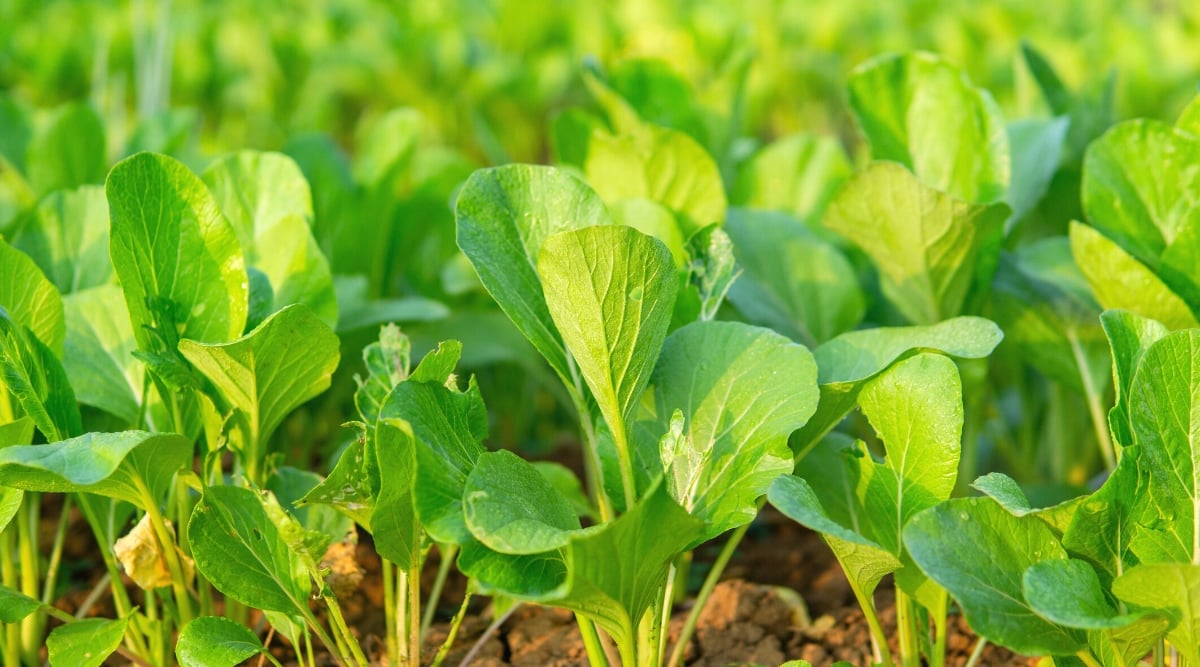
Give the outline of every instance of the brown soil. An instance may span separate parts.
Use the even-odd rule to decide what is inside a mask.
[[[873,663],[867,624],[835,559],[819,537],[767,508],[739,548],[701,616],[695,636],[684,654],[691,667],[722,667],[729,664],[774,666],[791,659],[805,659],[818,666],[843,660],[857,666]],[[529,605],[520,607],[479,648],[470,664],[483,667],[571,667],[588,665],[574,616],[566,611]],[[347,618],[372,660],[386,658],[380,562],[367,537],[354,550],[362,575],[361,582],[339,598]],[[104,571],[90,530],[80,516],[70,522],[64,553],[64,585],[71,587],[56,604],[73,613]],[[488,627],[493,617],[487,600],[476,597],[444,665],[456,666]],[[449,620],[465,591],[465,580],[451,575],[438,607],[438,619],[427,638],[427,664],[445,638]],[[948,640],[948,666],[964,665],[977,640],[960,616],[953,615]],[[989,645],[978,664],[993,666],[1035,665],[1037,660],[1017,656],[1004,649]],[[885,631],[894,636],[895,619],[890,580],[883,581],[876,598]],[[694,575],[697,585],[722,546],[718,543],[704,546],[695,554]],[[690,601],[676,610],[668,636],[673,645],[689,609]],[[285,664],[294,664],[290,645],[276,638],[269,648]],[[113,609],[108,596],[100,596],[88,613],[112,617]],[[422,582],[423,593],[431,588],[439,559],[434,551]],[[338,564],[350,581],[357,581],[358,574],[348,569],[344,560]],[[46,507],[43,522],[52,525],[56,508]],[[130,584],[134,605],[141,601],[138,589]],[[53,528],[42,536],[48,550]],[[114,657],[108,665],[125,665]]]

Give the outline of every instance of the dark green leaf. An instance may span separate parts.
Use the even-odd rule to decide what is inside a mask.
[[[466,523],[474,537],[488,547],[501,553],[519,555],[535,554],[561,548],[568,544],[573,533],[581,528],[579,520],[568,500],[534,467],[508,450],[481,454],[467,479],[463,494]]]
[[[175,654],[182,667],[234,667],[246,660],[265,651],[261,642],[255,634],[246,626],[223,617],[203,616],[193,620],[182,628],[175,649]]]
[[[100,667],[120,645],[129,621],[125,619],[112,620],[99,618],[88,618],[55,628],[46,639],[46,645],[49,663],[53,667]]]

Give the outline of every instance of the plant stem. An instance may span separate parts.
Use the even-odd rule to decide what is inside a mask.
[[[968,660],[965,665],[965,667],[975,667],[979,660],[988,642],[985,638],[980,637],[977,642]]]
[[[888,667],[892,667],[894,662],[887,643],[887,637],[883,631],[872,599],[858,585],[851,576],[849,583],[869,625],[874,651],[874,661]]]
[[[357,639],[350,630],[348,626],[336,597],[329,595],[324,598],[326,602],[335,631],[342,635],[346,644],[349,648],[350,653],[360,667],[369,667],[369,662],[363,653]]]
[[[440,599],[446,581],[453,566],[458,547],[454,544],[439,544],[438,547],[441,554],[438,571],[426,604],[420,627],[420,635],[423,642],[432,623],[437,604]]]
[[[1082,347],[1074,330],[1068,329],[1066,333],[1080,376],[1085,393],[1085,397],[1093,425],[1106,467],[1110,471],[1115,469],[1118,458],[1109,432],[1108,423],[1100,403],[1101,399],[1088,368]]]
[[[1076,657],[1080,659],[1088,667],[1101,667],[1101,665],[1095,658],[1089,650],[1084,649],[1076,653]]]
[[[611,667],[602,644],[594,622],[576,611],[576,617],[589,663],[593,667]]]
[[[655,664],[661,663],[661,658],[666,655],[666,651],[669,634],[669,627],[671,615],[673,608],[674,587],[676,582],[676,568],[674,562],[669,567],[667,581],[662,593],[658,632],[659,636],[659,641],[656,649],[658,658]]]
[[[381,559],[382,583],[384,594],[385,628],[386,646],[390,664],[394,666],[398,665],[399,645],[397,630],[395,565],[386,559]]]
[[[111,516],[107,522],[94,512],[94,506],[81,495],[79,506],[95,537],[101,545],[100,552],[107,572],[108,582],[113,598],[114,607],[118,617],[129,617],[132,613],[133,608],[122,580],[121,575],[110,547],[106,545],[110,531],[105,530],[106,523],[111,523]],[[133,627],[138,624],[135,618],[126,631],[126,640],[133,651],[139,655],[145,656],[149,654],[144,635],[144,629]],[[109,500],[110,513],[114,506]]]
[[[19,589],[18,581],[19,577],[16,566],[17,554],[17,532],[15,524],[10,524],[0,535],[0,580],[6,586],[13,589]],[[0,624],[4,631],[3,654],[3,663],[9,665],[20,665],[20,623]]]
[[[686,619],[680,635],[674,647],[667,663],[668,667],[679,667],[682,663],[686,648],[690,642],[701,614],[706,604],[729,561],[747,532],[751,524],[748,523],[734,530],[726,541],[707,575],[695,602]]]
[[[172,589],[175,596],[179,616],[178,621],[179,627],[183,627],[194,617],[184,572],[176,550],[175,543],[160,511],[156,500],[142,479],[135,476],[135,482],[138,488],[163,554],[172,577]]]
[[[17,513],[17,526],[20,572],[20,591],[31,598],[39,599],[40,561],[37,542],[40,513],[41,494],[28,492],[24,496],[23,501]],[[45,616],[39,613],[28,616],[20,624],[20,648],[22,657],[27,664],[37,664],[42,640],[40,633],[45,623]]]
[[[440,667],[446,656],[453,645],[462,622],[465,617],[471,597],[471,593],[468,589],[458,610],[453,618],[446,638],[440,647],[430,667]]]
[[[519,602],[514,604],[502,615],[494,619],[476,641],[475,643],[459,663],[458,667],[468,667],[474,658],[486,643],[489,637],[497,631],[512,615],[512,614],[523,605]],[[602,663],[592,662],[591,664],[597,667],[607,667],[607,661]],[[582,634],[583,626],[583,619],[577,615],[577,617],[580,621],[579,625]],[[586,634],[585,636],[585,650],[586,648]],[[602,649],[600,655],[604,655]],[[591,656],[590,651],[587,655]]]
[[[933,646],[933,655],[929,656],[930,667],[944,667],[946,654],[948,624],[947,619],[949,604],[948,594],[943,590],[939,596],[940,601],[936,608],[929,610],[933,620],[936,634]]]
[[[572,357],[568,353],[568,362],[572,377],[573,384],[567,387],[568,393],[575,408],[584,437],[585,456],[584,462],[589,485],[602,523],[612,520],[615,516],[615,511],[604,487],[602,462],[599,455],[596,435],[590,412],[587,407],[583,385]]]
[[[899,660],[904,667],[921,667],[920,652],[916,630],[916,615],[913,601],[907,594],[898,587],[895,588],[895,600],[897,615],[897,626],[899,641]]]

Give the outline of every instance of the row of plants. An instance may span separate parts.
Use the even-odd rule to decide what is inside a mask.
[[[626,66],[626,81],[591,67],[583,77],[596,104],[562,113],[549,129],[556,166],[508,165],[479,170],[456,150],[420,142],[421,117],[400,109],[367,126],[351,161],[325,136],[298,137],[285,153],[235,152],[197,172],[165,153],[135,152],[106,171],[103,123],[81,105],[0,145],[9,211],[0,256],[0,610],[7,664],[59,665],[99,665],[115,652],[138,665],[233,665],[257,655],[274,662],[262,636],[288,642],[304,666],[324,650],[341,664],[369,664],[339,605],[343,557],[365,532],[383,561],[388,662],[442,664],[473,595],[493,596],[497,619],[518,603],[557,606],[575,613],[592,665],[678,665],[703,604],[764,502],[821,534],[839,559],[870,623],[878,663],[945,664],[947,617],[956,606],[986,640],[1063,664],[1132,665],[1149,653],[1200,661],[1191,591],[1199,563],[1193,345],[1200,305],[1194,267],[1200,102],[1192,102],[1175,125],[1139,119],[1113,125],[1111,78],[1099,94],[1067,90],[1044,58],[1030,48],[1023,55],[1054,116],[1006,123],[992,97],[945,60],[925,53],[885,56],[863,63],[848,79],[849,101],[869,155],[853,161],[834,138],[795,134],[737,162],[687,130],[688,97],[666,112],[657,99],[628,92],[669,88],[676,75],[649,61]],[[584,474],[486,444],[520,400],[537,395],[575,416]],[[117,618],[79,618],[56,608],[63,540],[75,507],[99,543],[105,571],[94,596],[110,595]],[[727,536],[677,644],[664,632],[697,547]],[[444,645],[426,652],[424,637],[452,566],[471,581]],[[872,594],[888,573],[896,586],[898,650],[889,650]],[[40,554],[37,534],[49,494],[60,504],[52,549]],[[433,591],[421,591],[421,573],[435,549],[441,564]]]

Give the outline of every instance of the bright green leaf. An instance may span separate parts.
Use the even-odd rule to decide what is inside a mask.
[[[145,379],[143,363],[134,357],[136,343],[122,292],[117,285],[104,285],[65,296],[64,301],[66,332],[63,366],[79,402],[100,408],[130,424],[136,422]]]
[[[1129,394],[1134,375],[1145,351],[1156,341],[1168,334],[1167,328],[1157,321],[1142,317],[1132,312],[1121,310],[1110,310],[1101,314],[1101,324],[1109,341],[1113,363],[1113,373],[1116,396],[1115,406],[1109,411],[1109,422],[1114,438],[1118,444],[1128,447],[1134,445],[1129,410]]]
[[[0,485],[31,491],[58,493],[77,492],[93,493],[126,501],[144,509],[147,502],[160,502],[177,472],[191,466],[192,444],[183,436],[166,433],[160,434],[138,431],[125,431],[118,433],[89,433],[69,440],[43,445],[12,446],[0,450]],[[149,490],[150,499],[139,489],[143,484]]]
[[[120,645],[129,621],[125,619],[114,620],[98,618],[88,618],[55,628],[46,639],[46,645],[49,663],[53,667],[100,667]]]
[[[852,175],[853,169],[844,149],[835,138],[804,134],[796,134],[771,143],[740,165],[730,198],[732,203],[749,208],[786,212],[808,225],[818,226],[823,216],[825,209],[843,183]]]
[[[1073,221],[1070,227],[1071,246],[1076,261],[1091,285],[1098,302],[1106,309],[1124,309],[1161,322],[1172,330],[1200,326],[1200,322],[1184,300],[1167,286],[1152,270],[1129,254],[1116,243],[1092,227]]]
[[[1200,567],[1189,562],[1140,565],[1130,569],[1113,582],[1113,592],[1121,601],[1144,608],[1164,610],[1176,624],[1167,634],[1167,638],[1189,663],[1200,661]]]
[[[302,556],[292,549],[254,491],[231,486],[214,486],[208,488],[192,513],[187,535],[196,567],[213,586],[229,597],[252,607],[290,614],[303,614],[307,610],[312,584]]]
[[[242,151],[228,156],[211,165],[202,176],[238,236],[247,264],[261,270],[270,280],[274,295],[273,312],[293,303],[301,303],[309,307],[330,327],[336,327],[338,311],[330,267],[309,227],[313,215],[312,200],[308,185],[298,167],[292,160],[282,154],[250,151]]]
[[[13,247],[0,238],[0,305],[14,321],[32,331],[42,343],[48,347],[57,355],[61,355],[65,333],[63,310],[60,293],[43,274],[31,257]]]
[[[657,241],[629,227],[606,225],[560,233],[547,238],[541,250],[538,267],[550,315],[594,397],[620,449],[628,447],[627,422],[646,385],[667,333],[678,285],[669,250]],[[629,451],[620,451],[620,456],[629,457]]]
[[[933,188],[969,202],[992,202],[1003,196],[1009,185],[1010,160],[1007,134],[998,106],[987,92],[973,86],[962,71],[936,56],[926,53],[910,53],[901,55],[884,55],[862,64],[851,73],[849,80],[849,101],[860,127],[870,141],[872,159],[896,161],[911,168],[921,181]]]
[[[787,438],[807,421],[817,407],[816,365],[807,349],[772,331],[736,322],[709,321],[692,323],[672,333],[663,347],[653,378],[660,433],[668,430],[672,411],[683,407],[688,447],[694,457],[662,457],[668,476],[680,475],[679,466],[690,471],[680,476],[689,480],[686,489],[671,487],[674,498],[693,515],[706,521],[705,539],[750,521],[757,513],[757,500],[778,476],[792,472],[792,457]]]
[[[581,528],[579,520],[569,502],[536,468],[509,451],[500,450],[481,455],[469,475],[463,492],[466,523],[476,539],[495,551],[515,555],[534,554],[565,547],[574,532]]]
[[[203,616],[193,620],[181,629],[175,648],[175,654],[182,667],[234,667],[246,660],[265,651],[260,639],[246,626],[226,618],[213,616]]]
[[[863,318],[866,307],[864,295],[853,267],[840,249],[819,237],[799,222],[785,215],[732,208],[725,229],[733,241],[735,256],[744,273],[729,290],[729,300],[752,322],[768,326],[797,341],[811,346],[821,343],[856,326]]]
[[[484,285],[507,315],[546,359],[564,382],[570,382],[571,374],[564,345],[550,316],[537,271],[538,256],[546,239],[557,232],[613,223],[604,204],[589,187],[565,172],[551,168],[526,165],[511,165],[475,172],[463,187],[458,197],[456,210],[459,245],[471,261]]]
[[[41,602],[5,586],[0,586],[0,622],[8,624],[15,624],[42,608]]]
[[[9,394],[0,393],[0,398],[29,416],[48,441],[52,442],[65,439],[82,432],[81,418],[70,382],[59,359],[31,330],[14,321],[0,305],[0,389]]]
[[[162,341],[172,346],[180,337],[207,343],[221,343],[241,336],[246,322],[248,281],[243,257],[237,237],[201,180],[175,159],[145,152],[121,161],[110,171],[106,187],[111,217],[111,257],[126,298],[140,350],[154,352]],[[163,307],[155,310],[149,303],[171,304],[169,317]],[[155,339],[151,329],[157,331],[160,340]]]
[[[98,184],[103,180],[107,163],[104,127],[99,114],[88,104],[74,103],[60,107],[53,112],[46,125],[33,135],[26,153],[26,169],[30,183],[36,193],[43,195],[56,190],[76,187],[87,184]]]
[[[276,312],[252,332],[231,343],[208,344],[191,340],[180,341],[179,351],[211,381],[229,405],[243,412],[251,422],[251,441],[265,444],[282,421],[292,410],[325,390],[339,359],[339,340],[332,330],[305,306],[293,305]]]
[[[948,195],[922,183],[902,165],[891,162],[873,162],[846,185],[831,204],[824,221],[826,226],[863,249],[878,269],[883,293],[909,321],[915,324],[931,324],[963,312],[973,281],[987,283],[1004,222],[1011,212],[1004,204],[978,205]]]
[[[989,498],[970,498],[946,501],[914,516],[904,529],[904,542],[914,560],[929,577],[948,590],[958,601],[971,628],[989,640],[1024,654],[1074,654],[1086,645],[1085,633],[1049,622],[1038,615],[1024,598],[1022,578],[1026,569],[1041,561],[1068,558],[1046,524],[1033,517],[1016,518]]]
[[[1046,193],[1050,183],[1058,168],[1070,123],[1068,118],[1059,117],[1050,119],[1022,119],[1009,124],[1007,128],[1008,139],[1012,153],[1012,165],[1011,182],[1006,200],[1013,211],[1005,226],[1006,235],[1011,232],[1016,223],[1036,206],[1038,202]]]
[[[85,186],[74,190],[56,191],[41,200],[32,216],[14,240],[14,245],[30,255],[63,295],[113,282],[114,271],[109,255],[109,222],[108,207],[103,188],[99,186]]]

